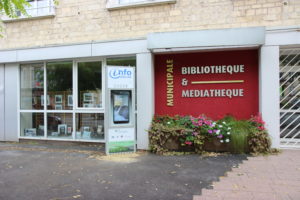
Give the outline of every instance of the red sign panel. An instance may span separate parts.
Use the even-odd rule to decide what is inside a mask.
[[[191,53],[155,55],[155,113],[161,115],[188,115],[197,116],[204,114],[211,118],[216,119],[228,114],[232,115],[240,119],[246,119],[258,113],[258,50],[245,50],[241,51],[229,51],[217,52]]]

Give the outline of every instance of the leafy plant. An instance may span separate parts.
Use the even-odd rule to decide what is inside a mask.
[[[28,15],[26,8],[30,8],[31,4],[27,1],[29,0],[0,0],[0,15],[4,14],[11,18],[18,18],[17,11],[24,15],[25,16],[30,17],[30,15]],[[1,18],[0,20],[0,38],[4,37],[3,36],[1,33],[2,33],[4,29],[1,23]],[[56,5],[60,4],[58,0],[53,0],[54,4]]]
[[[4,13],[8,16],[12,18],[16,18],[18,16],[16,15],[17,11],[20,11],[22,14],[27,15],[26,8],[27,7],[31,6],[30,5],[27,1],[28,0],[17,0],[19,1],[13,0],[0,0],[0,12],[4,11]]]
[[[230,151],[233,153],[240,154],[249,152],[248,141],[248,136],[251,131],[252,127],[249,121],[241,120],[236,120],[231,122],[232,124],[231,136]]]
[[[168,146],[169,142],[177,143],[179,147],[180,146],[185,147],[191,149],[198,153],[202,152],[202,147],[204,143],[205,136],[200,134],[200,131],[197,126],[193,125],[190,116],[173,116],[175,117],[167,116],[154,116],[151,127],[149,131],[150,143],[150,147],[152,151],[159,154],[163,154],[169,151]]]
[[[151,127],[149,131],[150,145],[150,149],[155,153],[162,154],[168,152],[169,149],[165,146],[169,140],[179,141],[179,139],[185,136],[185,131],[187,131],[184,127],[180,126],[171,126],[171,123],[175,123],[173,122],[175,121],[167,116],[164,118],[159,117],[159,119],[154,117]],[[171,121],[167,121],[168,118]]]
[[[180,146],[194,149],[194,151],[198,153],[202,153],[204,144],[205,141],[210,138],[216,138],[222,143],[228,143],[230,140],[230,124],[228,124],[224,121],[216,122],[209,119],[203,115],[198,116],[200,117],[182,116],[154,116],[151,127],[149,131],[150,141],[150,147],[152,151],[159,154],[164,153],[168,151],[167,144],[171,141],[179,143]]]
[[[257,115],[253,117],[249,120],[249,121],[252,126],[251,131],[249,135],[249,140],[248,140],[250,152],[254,153],[255,154],[265,154],[270,152],[271,146],[271,141],[269,137],[268,133],[265,127],[265,123],[262,118],[261,115]]]
[[[249,120],[237,120],[231,116],[225,116],[223,119],[216,121],[211,120],[204,115],[200,115],[199,117],[185,116],[154,116],[151,127],[149,131],[150,143],[150,147],[153,152],[160,154],[164,154],[170,150],[178,149],[178,148],[183,147],[187,149],[192,150],[198,153],[202,153],[206,142],[218,142],[213,145],[220,145],[220,143],[230,143],[230,151],[233,153],[266,153],[270,152],[270,147],[271,145],[269,136],[267,130],[265,129],[264,122],[260,116],[255,116]],[[169,144],[176,144],[173,146]]]

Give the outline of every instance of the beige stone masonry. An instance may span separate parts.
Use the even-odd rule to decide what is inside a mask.
[[[4,24],[4,36],[0,41],[0,49],[18,48],[59,44],[88,42],[94,41],[128,39],[133,38],[146,37],[147,33],[157,32],[193,30],[214,29],[240,27],[265,26],[287,26],[300,25],[300,0],[179,0],[174,4],[167,4],[130,8],[108,11],[106,8],[106,0],[59,0],[59,4],[56,9],[56,15],[54,18],[36,19],[21,21],[16,21]]]

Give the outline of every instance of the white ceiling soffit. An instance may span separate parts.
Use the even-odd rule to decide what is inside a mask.
[[[222,29],[209,30],[193,31],[171,32],[157,33],[152,33],[148,35],[147,40],[147,47],[149,50],[164,49],[187,48],[198,48],[205,47],[209,48],[214,47],[223,47],[236,46],[234,47],[243,46],[259,46],[265,44],[265,27],[251,27],[249,28],[244,28]]]

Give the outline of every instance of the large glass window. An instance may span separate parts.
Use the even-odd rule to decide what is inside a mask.
[[[72,78],[72,70],[73,66],[72,62],[54,62],[52,63],[47,63],[47,109],[52,110],[71,110],[73,107],[73,100],[72,93],[73,89]]]
[[[102,106],[102,69],[101,62],[82,62],[78,63],[78,107],[89,108],[101,108]]]
[[[76,139],[93,140],[105,139],[104,138],[104,114],[100,113],[80,113],[76,114]]]
[[[20,129],[21,127],[20,134],[21,136],[30,137],[43,137],[44,135],[44,114],[42,113],[21,113],[20,116]]]
[[[20,69],[21,74],[20,79],[20,103],[21,109],[28,110],[39,110],[44,109],[42,103],[43,103],[41,97],[43,97],[44,89],[44,71],[43,64],[32,64],[30,65],[22,65]]]
[[[34,138],[54,139],[95,141],[104,140],[104,102],[103,79],[104,75],[102,71],[102,61],[81,62],[67,61],[61,61],[59,62],[45,62],[37,64],[26,64],[20,66],[20,137]],[[113,59],[110,61],[116,65],[121,64],[125,60]],[[128,63],[136,62],[131,59],[125,59]]]

